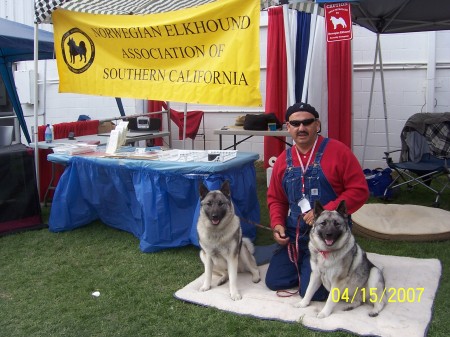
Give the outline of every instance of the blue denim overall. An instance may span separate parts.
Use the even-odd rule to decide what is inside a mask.
[[[282,183],[290,204],[290,211],[286,220],[286,233],[289,237],[291,242],[295,244],[297,233],[297,224],[299,225],[298,240],[298,254],[297,261],[300,274],[300,282],[299,293],[303,297],[309,282],[311,272],[310,261],[310,255],[308,247],[310,226],[306,224],[301,215],[301,210],[298,204],[302,197],[302,171],[301,167],[294,167],[292,160],[292,148],[286,150],[286,157],[287,167],[283,178]],[[304,183],[305,196],[309,201],[312,209],[316,200],[320,200],[321,204],[325,204],[337,198],[337,196],[324,174],[320,165],[324,150],[329,138],[325,138],[322,142],[315,157],[313,164],[306,168]],[[287,246],[284,246],[275,252],[271,259],[266,277],[266,285],[272,290],[284,290],[298,286],[298,272],[296,266],[290,259]],[[328,293],[322,285],[312,299],[318,301],[327,299]]]

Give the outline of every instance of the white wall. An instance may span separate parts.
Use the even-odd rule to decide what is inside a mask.
[[[0,0],[0,17],[13,21],[30,25],[33,23],[34,17],[34,0]]]
[[[400,133],[408,117],[419,112],[442,112],[449,111],[450,99],[449,95],[450,89],[450,30],[440,32],[426,32],[402,34],[390,34],[382,35],[380,39],[384,69],[386,100],[390,150],[399,149],[401,145],[400,140]],[[375,52],[376,40],[376,34],[360,27],[354,27],[353,54],[354,71],[353,76],[353,149],[358,158],[362,159],[372,79],[372,70]],[[374,92],[365,158],[365,167],[375,168],[385,166],[382,158],[387,144],[380,74],[376,73]],[[436,70],[434,78],[427,78],[428,63],[432,61],[433,52],[436,57]],[[430,104],[431,108],[427,110],[427,89],[429,85],[434,86],[435,103]],[[435,35],[435,49],[429,50],[428,46],[433,40]]]
[[[38,83],[39,97],[38,113],[39,117],[39,125],[49,123],[53,124],[77,120],[79,115],[87,115],[94,119],[105,119],[120,115],[116,102],[115,97],[106,97],[65,93],[58,93],[59,79],[55,60],[41,60],[38,65],[39,75]],[[33,83],[18,81],[17,73],[22,72],[33,72],[34,66],[34,62],[19,62],[15,73],[16,85],[27,89],[21,89],[25,91],[33,90]],[[122,99],[123,106],[126,114],[142,113],[144,101],[131,99]],[[34,104],[21,103],[29,127],[34,125]],[[21,97],[20,89],[18,92],[22,103],[27,101]]]
[[[389,125],[389,141],[391,150],[400,148],[400,132],[407,118],[417,112],[434,112],[426,109],[427,86],[434,82],[435,112],[450,111],[450,31],[431,33],[427,32],[403,34],[381,35],[381,43],[385,74],[386,102]],[[39,65],[39,112],[46,114],[46,120],[52,123],[76,120],[80,114],[85,114],[94,119],[102,119],[120,115],[114,98],[72,94],[58,94],[58,78],[55,61],[47,61],[46,85],[46,95],[44,95],[44,60]],[[363,28],[354,26],[354,38],[352,43],[354,68],[353,79],[353,149],[358,158],[362,161],[369,101],[376,38],[375,34]],[[379,73],[375,79],[375,85],[364,167],[372,168],[385,166],[383,158],[386,144],[384,114]],[[213,130],[226,125],[234,124],[236,117],[251,112],[262,112],[263,110],[243,108],[189,105],[187,109],[201,109],[205,111],[206,145],[208,149],[216,149],[220,146],[218,136],[213,134]],[[28,24],[33,24],[32,0],[0,0],[0,17]],[[260,89],[265,100],[266,46],[267,12],[263,12],[261,35],[261,78]],[[254,137],[239,146],[239,150],[257,152],[263,157],[263,137]],[[145,102],[139,100],[124,99],[123,104],[127,114],[139,113],[143,111]],[[436,57],[436,70],[434,78],[428,78],[427,66],[434,52]],[[183,145],[178,139],[178,129],[172,123],[173,146],[180,149]],[[34,64],[28,62],[17,65],[20,71],[32,69]],[[33,115],[33,104],[23,104],[25,115]],[[224,137],[224,146],[231,145],[232,137]],[[183,104],[173,103],[172,107],[182,111]],[[435,48],[429,48],[429,44],[433,37],[435,33]],[[199,137],[194,146],[198,149],[203,147]],[[27,120],[28,126],[33,125],[33,120],[30,116]],[[186,147],[190,148],[192,141],[188,140]],[[20,6],[25,6],[27,10],[19,10]],[[40,28],[51,29],[48,24]],[[44,118],[40,116],[40,123],[44,123]]]

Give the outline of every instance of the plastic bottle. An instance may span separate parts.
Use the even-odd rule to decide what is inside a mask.
[[[51,126],[49,125],[51,124],[47,124],[45,131],[45,142],[47,143],[51,143],[53,139],[53,135]]]

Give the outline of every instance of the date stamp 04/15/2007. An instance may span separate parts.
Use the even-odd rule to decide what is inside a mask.
[[[384,298],[389,303],[412,303],[416,302],[420,303],[422,295],[424,291],[424,287],[408,288],[398,288],[392,287],[383,289],[381,293],[378,288],[357,288],[354,291],[350,291],[347,287],[341,291],[339,288],[331,288],[331,294],[333,302],[343,301],[349,303],[353,303],[355,300],[360,301],[373,303],[382,302]],[[359,291],[360,296],[357,296]]]

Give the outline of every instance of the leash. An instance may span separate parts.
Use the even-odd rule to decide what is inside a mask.
[[[294,263],[295,267],[296,267],[299,285],[300,288],[300,271],[298,267],[298,243],[297,234],[296,236],[296,242],[295,244],[291,242],[288,244],[287,248],[290,261]],[[277,290],[276,293],[278,297],[291,297],[299,293],[299,292],[298,288],[296,291],[282,290]]]
[[[295,243],[289,242],[288,247],[287,245],[288,254],[290,261],[295,265],[297,272],[298,280],[298,289],[295,292],[287,290],[277,290],[276,294],[277,294],[278,297],[290,297],[295,295],[299,293],[299,289],[301,284],[301,280],[300,271],[298,266],[299,252],[299,248],[298,243],[300,238],[304,236],[304,234],[300,235],[300,219],[301,215],[300,214],[297,221],[296,230]]]
[[[300,219],[301,215],[300,214],[297,221],[296,230],[296,236],[295,243],[289,242],[287,248],[290,261],[295,265],[297,272],[298,280],[298,284],[300,288],[300,271],[298,265],[298,255],[299,250],[298,243],[300,238],[304,236],[307,232],[301,235],[300,234]],[[276,293],[278,297],[290,297],[299,293],[299,290],[295,291],[295,292],[287,290],[277,290]],[[273,232],[272,228],[268,227],[242,217],[239,217],[240,219],[257,227],[260,228],[271,231]]]
[[[271,231],[272,231],[272,228],[270,227],[265,226],[261,224],[255,222],[251,220],[243,218],[244,217],[239,217],[239,219],[251,224],[255,226],[256,227]]]

